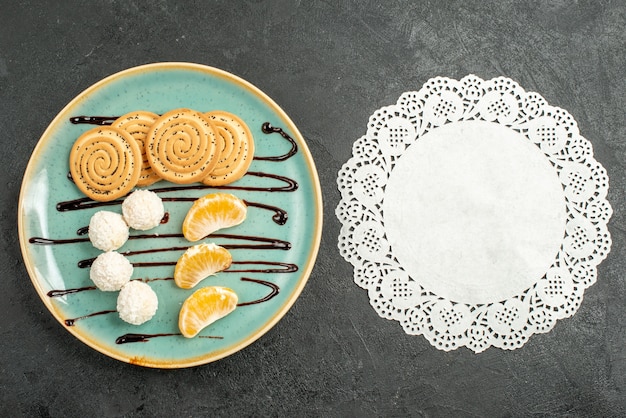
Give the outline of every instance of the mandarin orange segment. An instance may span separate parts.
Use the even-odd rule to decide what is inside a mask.
[[[214,286],[199,289],[186,299],[181,308],[179,316],[179,328],[183,336],[187,338],[192,338],[209,325],[231,313],[237,307],[238,297],[234,291],[226,287]]]
[[[232,262],[232,257],[229,251],[224,248],[212,243],[203,243],[191,247],[180,257],[175,267],[174,276],[175,283],[181,288],[186,289],[190,289],[209,276],[229,268]]]
[[[201,239],[220,229],[234,226],[240,224],[245,220],[247,213],[247,206],[244,201],[231,194],[223,193],[216,193],[207,195],[196,200],[188,212],[182,226],[182,232],[186,239],[193,242]]]

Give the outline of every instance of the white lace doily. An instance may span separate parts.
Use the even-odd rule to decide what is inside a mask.
[[[582,301],[584,290],[595,282],[597,266],[610,251],[611,241],[606,225],[613,211],[607,201],[608,177],[604,168],[594,159],[591,144],[580,135],[576,122],[566,110],[550,106],[538,93],[526,92],[512,80],[501,77],[485,81],[471,74],[458,81],[440,77],[429,80],[419,91],[403,93],[396,104],[381,108],[370,117],[366,134],[354,143],[353,156],[339,171],[338,185],[342,198],[335,212],[342,225],[338,246],[343,257],[354,266],[354,282],[368,291],[371,305],[381,317],[399,321],[407,334],[424,335],[433,346],[446,351],[465,346],[478,353],[492,346],[510,350],[522,346],[532,334],[550,331],[556,320],[574,315]]]

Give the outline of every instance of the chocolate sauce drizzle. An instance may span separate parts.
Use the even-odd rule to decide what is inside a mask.
[[[222,273],[263,273],[267,274],[274,273],[290,273],[298,271],[298,267],[296,264],[279,262],[263,261],[243,261],[237,262],[233,261],[231,265],[250,265],[257,266],[261,265],[270,266],[275,266],[275,268],[261,268],[239,269],[231,269],[223,270]],[[177,261],[164,261],[162,262],[138,262],[132,263],[134,268],[149,267],[154,267],[175,266]],[[86,268],[90,267],[94,259],[85,259],[78,262],[78,268]]]
[[[265,210],[274,211],[275,213],[272,217],[272,219],[276,224],[281,225],[285,225],[288,219],[288,215],[286,211],[278,207],[272,205],[264,204],[257,202],[252,202],[244,199],[245,204],[249,207],[255,207],[260,208]]]
[[[184,186],[160,187],[156,187],[149,189],[157,194],[190,190],[202,190],[213,189],[270,192],[292,192],[298,190],[298,183],[294,180],[288,177],[270,173],[249,171],[246,175],[264,178],[271,178],[285,183],[285,186],[263,187],[241,186],[228,185],[222,186],[209,186],[201,184],[196,184]],[[104,202],[95,201],[86,197],[76,199],[57,203],[56,209],[61,212],[85,209],[116,205],[121,204],[124,200],[120,199]],[[166,201],[189,201],[189,199],[196,200],[191,198],[161,198]],[[71,181],[71,173],[68,172],[67,177]]]
[[[120,344],[132,343],[141,342],[148,342],[150,339],[158,337],[175,336],[179,336],[183,334],[177,333],[169,333],[149,334],[145,334],[129,333],[121,336],[116,339],[115,343],[119,345]],[[213,337],[216,338],[223,338],[221,337]]]
[[[51,298],[65,296],[71,294],[78,293],[84,291],[88,291],[95,290],[98,288],[95,286],[86,286],[88,287],[75,288],[60,290],[52,290],[48,292],[47,291],[47,296]]]
[[[132,343],[143,342],[147,342],[151,339],[159,337],[177,336],[181,336],[181,333],[171,333],[149,334],[145,334],[129,333],[121,336],[116,339],[115,343],[119,345],[120,344]],[[218,339],[222,339],[225,337],[219,336],[204,335],[200,335],[196,337],[199,338]]]
[[[64,322],[66,326],[71,327],[69,326],[74,326],[76,321],[77,321],[89,318],[96,316],[113,313],[118,312],[115,310],[106,310],[102,311],[96,312],[93,313],[78,317],[77,318],[67,319]]]
[[[77,116],[73,117],[70,117],[69,120],[72,124],[87,124],[104,126],[105,125],[111,125],[119,117],[115,116]]]
[[[227,249],[270,249],[289,250],[292,246],[290,242],[278,239],[244,235],[230,234],[212,234],[203,238],[212,238],[248,241],[263,243],[261,244],[218,244]],[[53,245],[79,243],[89,241],[89,238],[61,239],[52,239],[40,237],[30,237],[29,243],[37,245]],[[184,238],[183,234],[175,233],[177,234],[146,234],[130,235],[128,240],[147,239],[178,238]],[[158,248],[147,250],[142,250],[133,252],[128,251],[123,254],[127,255],[142,254],[149,253],[164,252],[180,250],[186,250],[188,246],[184,247]],[[81,227],[77,232],[78,235],[83,235],[87,233],[89,227]]]
[[[118,205],[122,204],[123,200],[115,200],[104,202],[94,201],[85,197],[72,200],[59,202],[56,206],[57,211],[63,212]],[[288,217],[287,213],[284,209],[271,205],[245,200],[245,203],[249,206],[271,211],[275,213],[272,217],[273,221],[280,225],[284,225],[287,221]],[[266,174],[275,178],[281,178],[294,184],[281,188],[266,188],[240,187],[239,190],[256,191],[293,191],[297,189],[297,184],[290,179],[276,175]],[[151,190],[156,193],[164,193],[184,190],[201,189],[206,189],[210,186],[193,185],[195,186],[171,187],[156,189]],[[198,199],[195,197],[161,197],[162,201],[167,202],[193,202]],[[162,224],[168,222],[169,218],[169,214],[167,214],[168,218],[161,221]],[[265,175],[265,173],[256,173],[261,174]]]
[[[271,290],[267,296],[251,301],[240,303],[236,306],[240,307],[258,304],[268,301],[279,294],[279,287],[275,284],[271,282],[263,280],[244,277],[240,277],[241,281],[251,282],[263,285],[269,287]],[[50,297],[59,297],[80,292],[97,290],[96,286],[90,286],[86,287],[58,290],[51,290],[46,294]],[[174,281],[174,277],[166,277],[168,278],[150,279],[132,279],[145,282],[157,280]],[[109,311],[101,313],[110,313]],[[82,317],[78,319],[85,318]]]
[[[97,290],[97,286],[88,286],[86,287],[74,288],[58,290],[58,289],[51,290],[47,292],[47,296],[51,298],[60,297],[86,291],[93,291]],[[167,277],[163,278],[143,278],[131,279],[134,280],[141,281],[146,283],[154,281],[172,281],[175,279],[172,277]]]
[[[261,269],[257,268],[243,269],[234,269],[230,268],[222,272],[227,273],[265,273],[269,274],[274,273],[290,273],[298,271],[298,267],[296,264],[280,262],[262,261],[232,261],[231,267],[234,265],[249,265],[258,266],[262,265],[267,266],[275,266],[275,268],[271,268]]]
[[[241,277],[241,281],[254,282],[271,288],[271,292],[264,297],[253,301],[240,303],[236,305],[239,307],[247,306],[255,304],[259,304],[268,301],[274,297],[279,294],[279,287],[275,284],[271,282],[262,280],[249,278],[245,277]]]
[[[29,243],[37,245],[50,245],[69,244],[85,242],[89,242],[89,238],[85,238],[63,239],[52,239],[41,237],[29,237]]]
[[[297,144],[294,139],[285,132],[282,128],[278,127],[273,127],[269,122],[265,122],[262,126],[262,132],[266,134],[278,133],[286,140],[291,143],[291,148],[289,152],[285,154],[280,156],[268,157],[261,157],[255,156],[253,160],[266,161],[283,161],[289,158],[297,153],[298,149]]]
[[[227,269],[222,271],[222,273],[292,273],[298,271],[298,267],[296,264],[286,263],[282,263],[278,261],[233,261],[232,264],[260,266],[258,265],[272,266],[276,266],[276,268],[261,268],[242,270]],[[175,266],[177,261],[149,261],[141,262],[132,263],[133,267],[158,267]],[[77,262],[78,268],[82,269],[91,267],[96,257],[92,258],[86,258]],[[172,247],[166,251],[184,250],[188,247]],[[137,252],[122,253],[127,256],[136,254]],[[145,252],[152,252],[151,249]]]

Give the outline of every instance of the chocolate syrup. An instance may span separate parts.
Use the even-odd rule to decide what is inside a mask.
[[[123,204],[123,200],[115,200],[104,202],[94,201],[88,198],[84,197],[76,199],[57,203],[56,210],[62,212],[87,209]],[[295,191],[298,187],[297,183],[288,178],[281,176],[263,173],[254,173],[260,175],[280,179],[285,181],[289,185],[281,187],[238,187],[237,190],[274,192],[281,191]],[[250,201],[244,201],[248,205],[275,212],[272,218],[274,222],[280,225],[285,224],[288,218],[286,211],[278,207]],[[163,193],[196,189],[206,189],[210,186],[198,185],[191,186],[171,187],[155,189],[150,190],[156,193]],[[193,202],[198,199],[195,197],[161,197],[162,201],[167,202]],[[167,223],[170,219],[167,213],[161,221],[161,224]]]
[[[56,297],[60,297],[85,291],[92,291],[97,290],[97,286],[88,286],[86,287],[74,288],[59,290],[55,289],[48,292],[47,296],[51,298]],[[172,281],[175,279],[172,277],[168,277],[164,278],[145,278],[131,279],[134,280],[141,281],[146,283],[154,281]]]
[[[37,245],[43,245],[66,244],[70,244],[83,242],[87,242],[90,240],[87,238],[63,239],[51,239],[40,237],[29,237],[29,243]]]
[[[93,201],[92,199],[85,197],[67,201],[63,201],[56,204],[57,211],[62,212],[78,210],[86,209],[109,206],[118,205],[122,203],[122,200],[115,200],[104,202]]]
[[[55,297],[59,297],[84,291],[92,290],[96,290],[98,288],[95,286],[89,286],[87,287],[75,288],[71,289],[59,290],[52,290],[47,293],[47,296],[51,298]]]
[[[291,243],[288,241],[284,241],[277,238],[268,238],[251,235],[223,234],[211,234],[203,238],[217,238],[237,240],[257,242],[261,242],[264,244],[219,244],[226,249],[245,249],[268,250],[291,250]],[[80,242],[88,242],[89,238],[52,239],[39,237],[33,237],[28,240],[29,243],[37,245],[47,245],[74,244]],[[183,238],[183,234],[140,234],[138,235],[129,235],[128,240],[147,239],[172,238]],[[154,252],[160,252],[173,251],[181,249],[186,249],[189,247],[172,247],[170,248],[158,248],[133,252],[128,251],[124,254],[128,255],[149,253]],[[78,228],[77,235],[85,235],[84,231],[89,229],[89,227]]]
[[[102,125],[100,126],[107,125],[111,125],[119,117],[113,116],[76,116],[74,117],[70,117],[69,120],[72,124],[81,124]]]
[[[142,342],[148,342],[150,339],[158,337],[175,336],[180,336],[180,333],[171,333],[149,334],[143,334],[129,333],[118,337],[115,341],[116,344],[120,344]]]
[[[272,217],[272,219],[275,223],[279,225],[283,225],[287,222],[288,218],[287,212],[284,210],[275,206],[264,204],[257,202],[253,202],[246,200],[244,200],[247,206],[251,207],[255,207],[276,212]]]
[[[244,306],[261,303],[270,300],[279,293],[279,287],[275,284],[271,282],[258,279],[254,279],[245,277],[241,277],[240,281],[252,282],[270,287],[272,290],[268,296],[252,301],[242,303],[237,306]],[[60,290],[52,290],[47,293],[47,297],[59,297],[80,292],[87,291],[97,290],[97,287],[93,286],[89,286],[87,287],[75,288]],[[136,279],[132,279],[145,282],[158,281],[173,281],[174,277],[167,277],[163,278],[156,278]]]
[[[232,185],[216,186],[209,186],[201,184],[196,184],[185,186],[178,186],[155,188],[150,190],[156,193],[163,193],[190,190],[201,190],[212,189],[231,190],[252,191],[275,192],[292,192],[298,190],[298,183],[294,180],[288,177],[270,173],[251,171],[249,171],[244,175],[265,178],[269,178],[286,183],[286,186],[270,187],[263,187],[241,186]]]
[[[147,342],[151,339],[159,337],[178,336],[183,335],[179,333],[172,333],[150,334],[141,334],[129,333],[121,336],[116,339],[115,343],[118,344],[134,343],[141,342]],[[223,336],[198,336],[197,338],[219,339],[223,339]]]
[[[272,249],[289,250],[292,246],[290,242],[273,238],[269,238],[256,236],[252,236],[231,234],[211,234],[210,237],[217,238],[240,240],[247,240],[255,242],[262,242],[267,244],[258,244],[253,247],[249,246],[245,246],[245,244],[230,244],[230,248],[233,249],[237,248]]]
[[[107,314],[114,313],[117,311],[115,310],[104,310],[106,311],[102,311],[96,312],[79,317],[71,319],[66,319],[64,322],[66,326],[74,326],[76,321],[92,317]]]
[[[245,281],[252,282],[267,286],[271,288],[271,292],[266,296],[262,298],[253,301],[240,303],[236,305],[239,307],[247,306],[255,304],[259,304],[268,301],[274,297],[279,294],[279,287],[275,284],[271,282],[262,280],[249,278],[245,277],[241,277],[241,281]]]
[[[298,271],[298,266],[294,264],[288,263],[264,261],[242,261],[240,262],[232,262],[232,265],[257,265],[276,266],[276,268],[239,269],[228,269],[221,272],[223,273],[262,273],[266,274],[273,273],[290,273]],[[137,262],[131,264],[136,268],[147,267],[155,267],[174,266],[178,263],[175,261],[165,261],[161,262]],[[78,262],[78,268],[89,268],[93,262],[94,259],[85,259]]]
[[[297,153],[298,149],[297,144],[294,139],[289,136],[282,128],[277,127],[273,127],[269,122],[265,122],[262,126],[262,132],[266,134],[278,133],[286,140],[291,143],[291,148],[289,152],[285,154],[280,156],[268,157],[259,157],[255,156],[253,160],[268,161],[283,161],[291,157]]]
[[[231,263],[231,267],[234,265],[260,265],[275,266],[278,268],[258,269],[229,269],[222,271],[225,273],[290,273],[298,271],[298,267],[296,264],[279,262],[261,261],[234,261]]]

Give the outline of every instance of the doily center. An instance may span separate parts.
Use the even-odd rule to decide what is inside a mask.
[[[411,277],[425,289],[453,301],[471,304],[480,304],[501,301],[519,294],[536,283],[553,263],[564,237],[566,214],[564,193],[556,171],[540,149],[520,133],[499,124],[481,121],[464,121],[438,127],[425,134],[406,149],[395,165],[386,184],[383,206],[384,228],[394,256]]]

